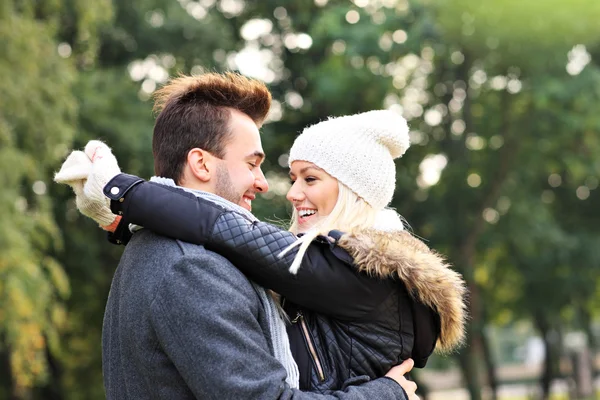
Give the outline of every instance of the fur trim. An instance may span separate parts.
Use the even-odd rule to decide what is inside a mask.
[[[384,232],[371,229],[344,234],[337,243],[352,255],[360,271],[382,278],[398,277],[402,280],[413,297],[437,311],[441,322],[441,331],[435,350],[441,353],[447,353],[457,348],[464,342],[467,308],[465,303],[466,285],[460,274],[450,268],[449,264],[437,253],[406,231],[398,232]]]

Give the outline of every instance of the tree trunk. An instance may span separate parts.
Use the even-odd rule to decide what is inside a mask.
[[[53,356],[48,348],[46,350],[46,356],[48,361],[49,373],[50,375],[49,384],[42,388],[38,390],[39,394],[40,394],[39,398],[43,398],[45,400],[60,400],[64,398],[64,391],[62,385],[62,369],[59,361]]]
[[[471,400],[481,400],[481,386],[479,378],[479,371],[477,359],[477,355],[472,351],[463,350],[459,355],[459,361],[467,389]]]
[[[5,398],[11,400],[16,400],[12,395],[13,390],[12,389],[13,385],[12,378],[12,373],[11,369],[9,356],[8,352],[4,351],[0,351],[0,369],[3,373],[0,373],[0,398]]]
[[[420,400],[428,400],[428,398],[430,390],[428,386],[422,381],[419,378],[420,373],[413,373],[415,374],[411,374],[411,380],[412,380],[418,385],[417,394],[418,395]]]
[[[581,314],[582,312],[583,325],[588,341],[589,345],[589,349],[591,360],[592,375],[594,379],[599,376],[600,371],[597,367],[596,362],[598,355],[598,342],[596,338],[592,329],[592,319],[591,315],[588,310],[582,309]]]
[[[484,359],[486,367],[487,378],[487,382],[491,392],[491,400],[498,400],[498,382],[496,372],[496,368],[490,344],[485,329],[480,331]]]
[[[545,353],[543,369],[542,374],[540,378],[541,400],[548,400],[550,395],[550,389],[552,381],[554,378],[553,374],[554,354],[554,350],[549,337],[550,331],[550,326],[545,317],[539,315],[534,317],[535,323],[543,340]]]
[[[479,289],[475,281],[475,274],[477,243],[486,226],[483,214],[485,209],[494,207],[500,196],[502,188],[514,166],[513,160],[518,149],[518,143],[511,129],[508,113],[511,101],[508,93],[502,97],[502,109],[504,113],[503,124],[500,130],[505,141],[498,155],[498,165],[496,174],[487,186],[480,203],[473,209],[459,211],[465,216],[474,216],[472,224],[467,228],[466,233],[458,244],[458,250],[456,260],[456,265],[463,274],[469,291],[469,305],[470,323],[466,346],[460,354],[460,364],[471,400],[481,400],[481,373],[485,367],[484,347],[481,341],[483,328],[485,323],[483,316],[483,307],[481,303]],[[469,70],[472,65],[470,56],[465,53],[465,61],[457,68],[457,77],[467,84],[466,90],[469,94]],[[468,94],[463,103],[463,111],[462,115],[467,131],[473,131],[473,120],[471,110],[471,100]],[[489,384],[496,385],[493,370],[487,374],[492,378]]]
[[[467,328],[467,334],[466,345],[461,351],[459,355],[459,360],[464,381],[466,385],[471,400],[481,400],[482,384],[483,380],[481,374],[483,364],[482,349],[479,331],[481,330],[481,318],[479,318],[478,306],[479,302],[478,289],[474,284],[468,284],[469,292],[470,296],[469,301],[469,312],[471,316],[471,322]],[[468,278],[465,279],[469,282]]]

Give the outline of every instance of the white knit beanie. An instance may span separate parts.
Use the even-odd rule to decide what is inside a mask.
[[[311,162],[344,184],[377,210],[382,210],[391,202],[395,187],[395,165],[393,160],[403,155],[410,145],[407,122],[403,117],[389,110],[377,110],[348,116],[333,117],[304,129],[294,142],[289,155],[289,164],[298,160]]]

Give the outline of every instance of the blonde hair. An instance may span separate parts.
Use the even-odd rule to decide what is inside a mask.
[[[374,225],[378,211],[374,208],[345,185],[338,180],[338,184],[339,192],[337,201],[331,213],[320,221],[296,241],[281,252],[280,257],[282,257],[295,247],[299,246],[299,249],[290,268],[290,272],[295,273],[298,271],[303,257],[307,249],[311,243],[317,236],[322,235],[326,236],[330,231],[334,229],[349,233],[357,230],[370,228]],[[295,234],[299,234],[298,221],[298,212],[294,209],[292,217],[292,223],[289,230]]]

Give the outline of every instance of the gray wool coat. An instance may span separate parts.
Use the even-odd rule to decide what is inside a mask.
[[[122,257],[112,282],[104,317],[102,347],[103,371],[106,394],[108,400],[189,399],[231,400],[250,399],[280,399],[407,400],[404,391],[396,382],[387,378],[381,378],[358,386],[348,385],[344,390],[328,395],[302,392],[291,388],[285,383],[286,371],[273,355],[268,335],[268,324],[260,298],[248,279],[225,258],[202,247],[160,236],[145,229],[134,234]]]

